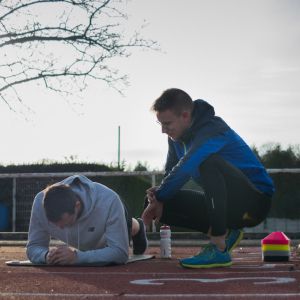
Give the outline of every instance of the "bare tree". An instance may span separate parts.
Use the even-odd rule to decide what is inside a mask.
[[[0,98],[8,105],[10,109],[14,110],[13,101],[18,101],[22,103],[22,95],[19,90],[20,86],[31,82],[42,83],[48,89],[68,95],[86,88],[88,79],[102,80],[114,88],[119,89],[117,83],[121,82],[126,83],[126,74],[119,75],[118,70],[114,70],[109,64],[114,58],[129,56],[131,47],[138,47],[154,49],[157,45],[154,41],[146,40],[140,36],[138,32],[134,32],[129,36],[125,29],[127,17],[122,8],[122,1],[110,0],[0,0]]]

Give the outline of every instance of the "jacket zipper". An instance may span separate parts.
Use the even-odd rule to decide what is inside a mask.
[[[185,156],[187,152],[186,145],[183,141],[182,143],[184,152],[184,154]]]

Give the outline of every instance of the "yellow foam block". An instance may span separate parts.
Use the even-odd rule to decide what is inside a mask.
[[[266,244],[262,245],[262,251],[290,251],[290,246],[288,245],[282,245],[276,244],[278,245],[271,244],[273,245],[269,244]]]

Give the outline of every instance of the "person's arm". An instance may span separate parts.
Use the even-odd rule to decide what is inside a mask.
[[[155,192],[156,199],[161,202],[165,201],[171,198],[178,190],[192,177],[199,173],[199,167],[204,160],[212,154],[216,153],[225,145],[227,141],[225,135],[218,135],[220,136],[213,137],[204,141],[195,141],[184,157],[181,158],[177,164],[163,180],[161,184]]]
[[[166,177],[172,169],[178,163],[179,159],[176,154],[176,152],[172,141],[169,137],[168,139],[168,150],[167,157],[165,165],[165,172],[164,177]]]
[[[106,223],[105,237],[106,241],[106,247],[99,249],[84,251],[76,250],[76,255],[75,264],[94,263],[99,265],[118,264],[122,264],[126,263],[128,259],[129,249],[129,242],[127,225],[125,217],[124,209],[123,205],[117,195],[113,195],[113,197],[118,197],[113,202],[110,208],[109,214]]]
[[[33,203],[30,221],[28,236],[28,240],[26,248],[26,253],[29,260],[33,263],[39,264],[42,263],[46,263],[46,256],[49,249],[50,235],[46,228],[44,223],[43,225],[41,219],[43,213],[42,208],[43,210],[42,203],[42,193],[39,193],[35,198]]]

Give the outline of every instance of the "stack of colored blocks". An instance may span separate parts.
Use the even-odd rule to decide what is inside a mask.
[[[266,261],[288,261],[290,256],[290,239],[282,232],[273,232],[263,239],[262,239],[261,243],[262,247],[262,252],[263,260]]]

